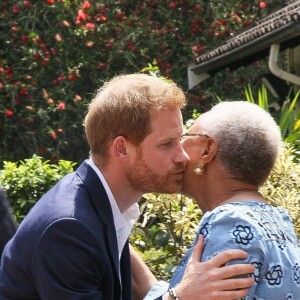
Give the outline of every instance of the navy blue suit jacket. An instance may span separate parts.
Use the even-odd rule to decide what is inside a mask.
[[[17,225],[13,217],[13,215],[5,192],[0,187],[0,258],[4,247],[8,241],[14,234],[16,230],[17,226]]]
[[[121,259],[120,274],[117,241],[112,212],[107,194],[99,178],[90,166],[85,161],[76,172],[67,175],[60,181],[36,203],[19,227],[15,235],[6,246],[1,260],[0,277],[0,299],[16,299],[75,300],[79,299],[98,300],[119,300],[122,293],[122,300],[128,300],[132,299],[130,260],[128,241],[125,245]],[[122,290],[120,282],[120,276],[122,280]]]

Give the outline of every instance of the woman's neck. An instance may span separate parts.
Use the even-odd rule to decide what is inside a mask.
[[[199,206],[203,213],[210,211],[219,206],[227,203],[234,202],[244,202],[249,201],[256,202],[267,203],[263,196],[259,193],[257,188],[243,188],[241,189],[232,189],[226,192],[221,189],[217,190],[217,189],[210,193],[203,194],[203,197],[196,199]]]
[[[268,203],[257,189],[243,189],[241,190],[237,190],[233,191],[227,195],[222,202],[219,203],[219,205],[221,205],[232,202],[244,202],[248,201],[253,202],[257,202]]]

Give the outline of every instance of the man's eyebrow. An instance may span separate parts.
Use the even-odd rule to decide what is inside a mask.
[[[168,137],[163,138],[159,141],[162,142],[166,142],[176,140],[181,138],[181,136],[175,136],[177,137],[173,136],[170,136]]]

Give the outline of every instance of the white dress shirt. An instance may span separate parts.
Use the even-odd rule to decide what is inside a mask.
[[[117,239],[118,247],[119,259],[120,259],[122,252],[124,246],[130,234],[135,222],[139,216],[140,212],[138,204],[134,203],[129,209],[122,214],[121,213],[116,201],[103,175],[101,172],[91,159],[89,159],[88,164],[91,166],[98,176],[102,183],[108,196],[112,210]]]

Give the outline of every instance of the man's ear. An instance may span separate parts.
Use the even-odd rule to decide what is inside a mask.
[[[112,146],[113,153],[116,158],[121,159],[125,157],[127,157],[128,153],[127,152],[127,148],[128,142],[126,138],[122,136],[119,136],[114,139]]]
[[[206,141],[204,151],[202,155],[202,160],[204,164],[206,164],[210,162],[215,158],[217,150],[217,142],[214,138],[210,138],[210,137],[206,139]]]

